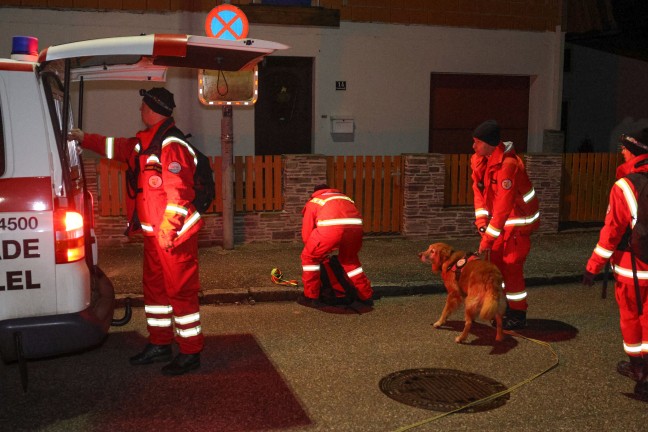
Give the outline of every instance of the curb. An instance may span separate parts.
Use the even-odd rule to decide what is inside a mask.
[[[258,302],[295,301],[302,291],[301,287],[272,286],[274,287],[259,287],[219,290],[199,291],[199,301],[201,305],[240,304],[254,304]],[[441,284],[431,284],[427,282],[410,282],[406,284],[386,283],[374,283],[374,300],[384,297],[409,296],[444,293],[446,288]],[[582,275],[563,275],[544,277],[530,277],[525,279],[527,287],[547,285],[555,285],[578,282],[582,279]],[[119,294],[115,300],[115,307],[123,307],[127,299],[133,307],[144,307],[143,294]],[[602,280],[601,276],[596,280]]]

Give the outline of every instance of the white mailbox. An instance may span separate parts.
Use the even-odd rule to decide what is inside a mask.
[[[354,133],[354,121],[353,117],[347,116],[333,116],[330,118],[331,122],[331,133],[340,134],[350,134]]]

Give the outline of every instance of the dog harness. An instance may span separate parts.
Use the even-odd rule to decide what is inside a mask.
[[[463,257],[456,261],[453,265],[449,270],[454,272],[456,280],[458,281],[460,277],[461,271],[465,265],[469,262],[474,260],[481,259],[478,253],[470,252]]]

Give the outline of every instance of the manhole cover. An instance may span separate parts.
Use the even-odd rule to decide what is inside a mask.
[[[402,403],[412,406],[436,411],[449,412],[507,389],[505,386],[489,378],[480,375],[449,369],[411,369],[393,373],[383,378],[379,384],[381,391],[391,398]],[[461,412],[472,412],[485,411],[504,405],[511,396],[507,393],[501,396],[489,401],[475,405]]]

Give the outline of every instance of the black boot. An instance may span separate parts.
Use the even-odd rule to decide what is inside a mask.
[[[520,311],[511,309],[507,303],[506,310],[502,316],[502,329],[507,330],[517,330],[522,329],[526,327],[526,311]],[[495,319],[491,319],[491,324],[493,327],[497,327],[497,322]]]
[[[372,307],[374,306],[374,302],[372,298],[371,297],[365,300],[358,300],[358,302],[365,306]]]
[[[172,350],[171,345],[157,345],[149,343],[142,352],[134,356],[130,357],[129,361],[131,365],[141,365],[150,364],[156,362],[168,362],[172,357]]]
[[[637,397],[643,401],[648,401],[648,359],[644,358],[643,361],[643,367],[639,381],[635,384],[634,393]]]
[[[200,366],[200,353],[190,354],[186,354],[180,353],[174,358],[172,362],[163,367],[161,370],[164,375],[174,376],[175,375],[182,375],[186,373],[199,368]]]
[[[644,361],[642,357],[629,356],[629,361],[620,361],[617,365],[617,372],[622,375],[632,379],[637,382],[641,381],[645,374],[644,371]]]
[[[637,397],[643,401],[648,401],[648,381],[642,381],[636,383],[634,389],[634,393]]]
[[[317,299],[306,297],[303,293],[298,296],[296,302],[299,304],[303,306],[314,308],[318,309],[326,306],[326,305]]]
[[[518,330],[526,328],[526,311],[516,310],[508,310],[504,316],[502,322],[502,328],[505,330]]]

